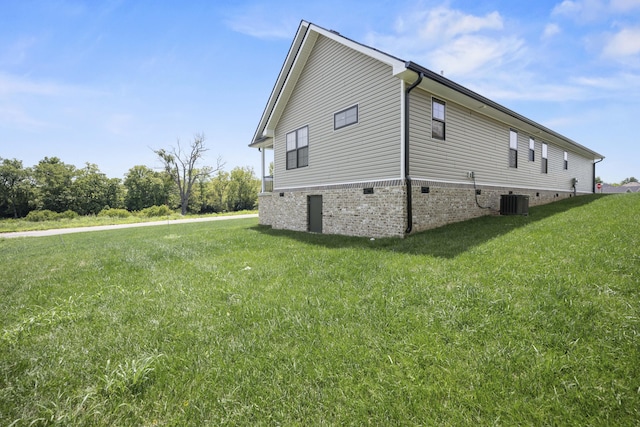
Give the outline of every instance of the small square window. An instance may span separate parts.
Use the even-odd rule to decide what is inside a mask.
[[[358,123],[358,104],[349,108],[334,114],[334,130],[335,130],[354,124]]]

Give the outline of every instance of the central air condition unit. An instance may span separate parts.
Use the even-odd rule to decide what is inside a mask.
[[[529,203],[529,196],[525,195],[501,195],[500,206],[500,215],[528,215]]]

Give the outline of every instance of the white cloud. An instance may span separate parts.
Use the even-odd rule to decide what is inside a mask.
[[[495,11],[482,16],[477,16],[446,7],[439,7],[434,9],[415,11],[397,18],[394,35],[382,35],[371,33],[364,39],[366,43],[394,55],[413,60],[438,72],[443,69],[446,76],[460,77],[474,73],[486,72],[521,56],[524,42],[516,36],[504,33],[504,22],[502,16]]]
[[[624,59],[640,54],[640,27],[635,27],[633,28],[624,28],[609,38],[604,47],[602,53],[604,57],[616,59]]]
[[[611,6],[614,11],[627,12],[632,10],[636,8],[640,8],[640,0],[611,0]]]
[[[438,7],[427,12],[418,18],[422,22],[419,29],[419,35],[421,39],[429,41],[435,41],[443,39],[451,39],[461,35],[472,34],[484,30],[501,30],[503,26],[502,18],[498,12],[493,12],[482,17],[465,14],[464,12],[443,7]]]
[[[46,126],[48,124],[32,117],[21,108],[16,106],[0,105],[0,125],[7,127],[29,130],[34,130],[34,128],[40,128]]]
[[[268,8],[263,5],[254,5],[235,11],[226,21],[226,25],[234,31],[254,37],[262,39],[290,39],[294,36],[300,20],[286,13],[280,13],[272,8]]]
[[[563,16],[581,22],[592,22],[606,19],[613,15],[630,12],[634,9],[640,8],[640,0],[611,0],[607,1],[601,0],[564,0],[555,6],[552,12],[552,16]]]
[[[516,38],[508,38],[492,39],[488,37],[474,36],[463,36],[453,40],[444,47],[431,53],[429,63],[437,65],[436,69],[445,71],[446,75],[461,76],[467,76],[482,69],[484,74],[491,69],[498,68],[506,62],[510,62],[522,48],[523,42]]]
[[[50,81],[33,79],[26,77],[8,74],[4,74],[0,72],[0,96],[6,96],[16,94],[46,96],[102,96],[107,93],[90,88],[77,85],[72,85]]]
[[[543,32],[542,37],[543,40],[547,40],[553,37],[561,32],[561,30],[558,24],[552,23],[548,23],[550,24],[547,24]]]
[[[621,72],[612,75],[604,76],[579,76],[572,79],[571,82],[584,87],[590,90],[596,90],[600,92],[604,92],[618,94],[624,94],[628,97],[636,97],[640,96],[640,75],[627,72]]]
[[[60,93],[63,89],[61,85],[49,82],[38,82],[26,78],[4,74],[0,74],[0,95],[19,94],[53,95]]]

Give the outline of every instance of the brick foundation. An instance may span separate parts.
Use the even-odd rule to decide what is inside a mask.
[[[269,225],[276,229],[286,229],[300,231],[308,231],[308,217],[307,196],[320,194],[323,198],[322,217],[323,233],[371,237],[404,237],[406,228],[406,212],[405,187],[402,180],[286,190],[277,190],[273,193],[263,193],[259,195],[259,210],[260,224]],[[412,181],[413,233],[489,214],[499,214],[500,200],[501,195],[511,192],[529,196],[529,206],[537,206],[573,196],[571,191],[549,191],[500,187],[477,187],[481,192],[476,201],[476,190],[472,184],[450,184],[426,181]]]

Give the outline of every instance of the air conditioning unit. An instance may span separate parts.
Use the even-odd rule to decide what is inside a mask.
[[[501,195],[500,204],[500,215],[528,215],[529,205],[529,196],[525,195],[518,195],[509,194],[505,195]]]

